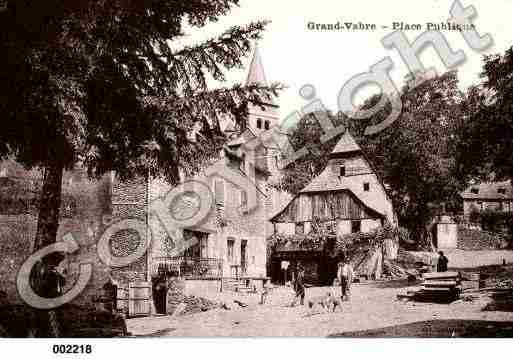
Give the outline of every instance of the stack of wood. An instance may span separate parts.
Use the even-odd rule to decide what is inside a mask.
[[[400,279],[408,277],[411,274],[416,275],[412,273],[414,272],[411,273],[400,265],[389,260],[385,260],[383,264],[383,270],[384,274],[393,279]]]
[[[420,301],[443,302],[451,302],[459,298],[462,289],[461,284],[461,275],[457,272],[435,272],[431,273],[423,273],[423,283],[421,289],[414,293],[414,299]]]

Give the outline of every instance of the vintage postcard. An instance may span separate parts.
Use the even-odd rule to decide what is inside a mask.
[[[445,0],[274,1],[224,0],[194,0],[30,1],[2,0],[0,10],[0,342],[11,343],[13,338],[91,339],[80,344],[52,344],[52,354],[94,354],[94,337],[129,341],[136,338],[264,338],[275,337],[356,338],[513,338],[513,33],[511,1]]]

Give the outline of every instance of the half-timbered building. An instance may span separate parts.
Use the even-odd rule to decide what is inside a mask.
[[[369,232],[382,226],[387,222],[393,225],[397,223],[391,200],[387,194],[383,184],[378,177],[363,152],[350,133],[346,131],[341,138],[331,153],[326,168],[292,199],[286,207],[271,219],[275,234],[289,236],[308,234],[320,223],[326,228],[332,228],[332,240],[345,234],[361,232]],[[326,264],[326,248],[316,248],[312,246],[305,250],[290,243],[286,243],[276,248],[274,255],[274,268],[278,268],[278,276],[280,265],[276,262],[295,262],[300,261],[304,266],[311,267],[310,276],[316,277],[315,273],[333,269],[333,264],[328,265],[329,269],[322,269]]]

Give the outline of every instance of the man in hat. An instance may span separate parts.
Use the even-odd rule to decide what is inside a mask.
[[[305,292],[304,277],[304,270],[302,266],[298,265],[296,278],[295,279],[294,283],[295,297],[293,301],[291,306],[295,306],[296,303],[298,298],[300,299],[300,305],[304,305]]]
[[[354,272],[353,274],[353,269],[350,263],[348,258],[344,258],[344,260],[339,263],[338,268],[337,274],[337,278],[341,286],[341,300],[347,300],[350,292],[350,288],[353,278]]]

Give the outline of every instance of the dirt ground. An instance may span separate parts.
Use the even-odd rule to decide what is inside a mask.
[[[450,304],[423,303],[399,300],[396,294],[404,294],[408,290],[414,290],[418,284],[411,286],[405,280],[353,284],[350,302],[342,302],[342,310],[331,313],[321,313],[319,309],[310,310],[305,306],[289,307],[293,297],[292,289],[288,287],[277,287],[271,293],[266,304],[262,305],[258,304],[259,297],[254,294],[239,294],[231,292],[213,293],[208,299],[229,304],[230,310],[218,309],[190,315],[174,317],[170,316],[128,319],[127,323],[128,329],[134,336],[211,337],[267,337],[290,336],[313,337],[342,336],[346,333],[356,336],[403,336],[428,336],[447,337],[462,336],[462,322],[473,326],[474,336],[480,336],[480,326],[490,331],[501,322],[501,336],[513,337],[513,305],[508,311],[494,305],[494,296],[487,292],[472,292],[470,301],[459,300]],[[505,256],[510,264],[513,260],[513,252],[490,253],[495,251],[467,252],[458,252],[448,253],[449,260],[461,267],[468,268],[500,263]],[[340,293],[340,288],[320,287],[307,288],[306,298],[322,295],[330,291]],[[236,299],[248,305],[243,308],[232,301]],[[400,328],[396,330],[379,330],[386,327]],[[407,329],[413,324],[416,329]],[[365,335],[368,330],[375,330]],[[414,324],[420,322],[428,324]]]
[[[373,284],[353,284],[351,301],[343,303],[342,310],[334,313],[319,313],[319,310],[310,310],[305,306],[287,307],[292,297],[291,289],[282,287],[275,289],[265,305],[256,304],[256,298],[247,297],[244,301],[250,304],[245,309],[232,302],[232,310],[217,309],[201,313],[173,318],[168,316],[163,317],[137,318],[128,320],[128,331],[137,336],[220,337],[255,337],[294,336],[323,337],[339,333],[373,329],[422,321],[454,319],[488,321],[513,321],[513,312],[482,311],[492,300],[487,294],[482,294],[471,302],[460,301],[450,304],[441,304],[406,302],[396,299],[396,294],[405,292],[404,282],[388,282],[381,285]],[[307,289],[307,297],[319,295],[330,289],[317,287]]]

